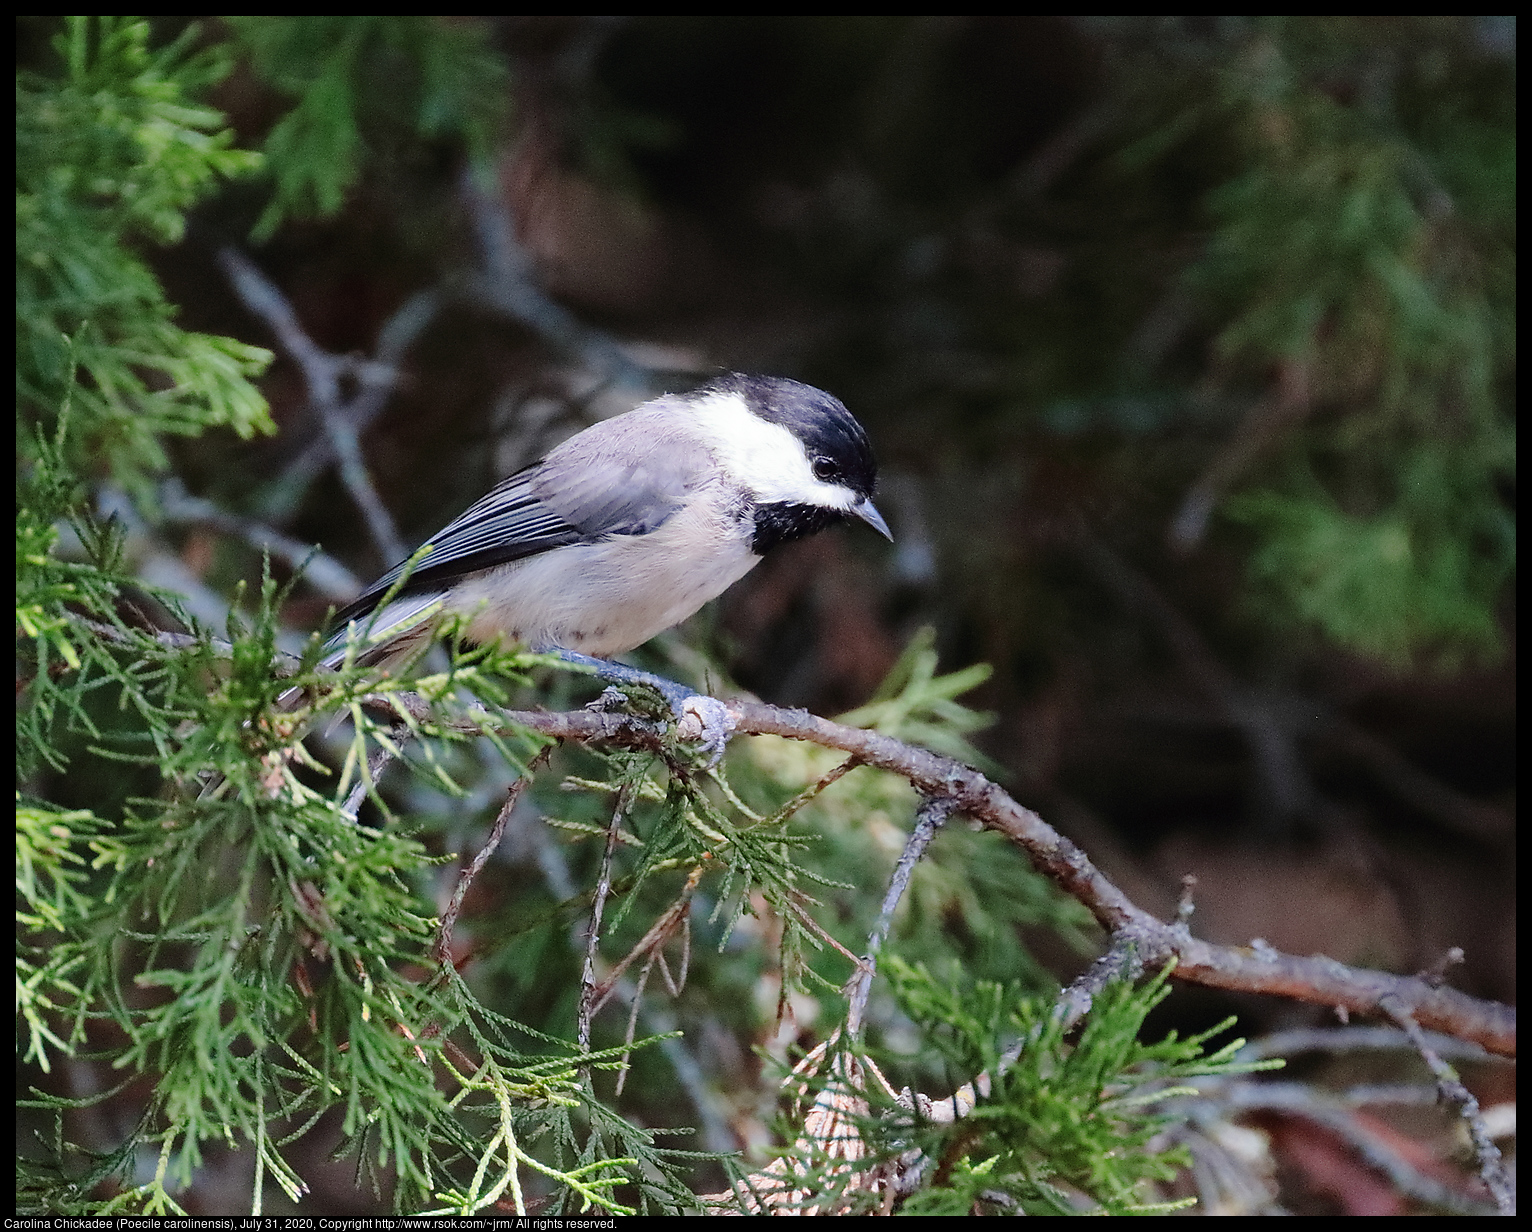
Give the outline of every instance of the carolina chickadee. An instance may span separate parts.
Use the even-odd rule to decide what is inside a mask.
[[[893,539],[871,499],[877,472],[866,432],[839,400],[811,386],[781,378],[728,374],[688,394],[662,396],[578,433],[540,460],[506,479],[430,541],[428,553],[411,569],[397,565],[340,613],[325,662],[332,667],[344,658],[347,622],[358,621],[367,632],[365,661],[396,663],[411,656],[448,615],[459,617],[468,640],[481,643],[499,637],[595,667],[600,676],[658,684],[679,710],[677,686],[602,660],[634,648],[688,617],[748,572],[769,549],[844,520],[859,519]],[[389,603],[381,602],[402,576],[405,581]]]

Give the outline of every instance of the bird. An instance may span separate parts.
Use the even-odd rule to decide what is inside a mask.
[[[878,471],[867,432],[840,400],[818,388],[783,377],[727,373],[687,393],[664,395],[586,428],[502,482],[338,613],[321,662],[332,669],[346,660],[392,667],[415,657],[449,620],[468,643],[512,642],[562,659],[615,683],[650,683],[666,697],[679,717],[693,713],[705,729],[721,721],[691,689],[612,661],[683,621],[740,579],[774,548],[844,522],[862,522],[892,541],[892,534],[872,501]]]

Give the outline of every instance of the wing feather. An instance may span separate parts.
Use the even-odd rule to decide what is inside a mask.
[[[546,505],[533,490],[536,464],[504,480],[427,543],[431,551],[410,570],[400,595],[443,589],[462,576],[587,538],[586,534]],[[410,561],[402,562],[388,571],[335,617],[339,626],[370,612],[406,572]]]
[[[651,406],[598,424],[565,442],[545,459],[507,478],[429,541],[430,552],[409,572],[399,595],[445,590],[462,577],[556,548],[616,534],[642,534],[654,531],[680,508],[687,494],[706,477],[710,459],[694,440],[665,430],[667,420],[648,412]],[[370,612],[405,573],[408,562],[400,562],[336,615],[337,628]]]

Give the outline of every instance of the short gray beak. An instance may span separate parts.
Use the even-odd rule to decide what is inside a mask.
[[[850,513],[864,521],[892,543],[893,537],[885,521],[873,505],[870,498],[863,498],[849,510]]]

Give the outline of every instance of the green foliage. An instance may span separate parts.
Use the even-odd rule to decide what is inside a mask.
[[[18,798],[16,812],[16,887],[24,905],[17,912],[18,936],[63,932],[94,909],[90,869],[120,862],[121,850],[110,825],[86,810],[63,810]],[[75,1043],[58,1036],[54,1026],[81,1002],[82,989],[70,977],[86,964],[85,956],[73,951],[49,951],[18,944],[16,963],[16,1006],[27,1028],[27,1046],[21,1061],[34,1063],[45,1073],[52,1072],[51,1055],[72,1053]]]
[[[1052,978],[1040,968],[1022,940],[1028,929],[1047,931],[1082,953],[1094,952],[1097,930],[1088,912],[1037,874],[1023,855],[997,835],[952,824],[937,837],[916,867],[894,918],[891,937],[898,950],[944,973],[964,971],[975,977],[1018,982],[1034,991],[1052,988]],[[864,767],[806,800],[800,799],[803,784],[818,784],[844,761],[843,755],[807,743],[759,736],[727,763],[731,789],[744,799],[777,802],[776,811],[790,810],[798,832],[812,836],[814,865],[831,884],[815,893],[830,911],[830,929],[848,948],[861,946],[877,918],[880,898],[867,887],[885,885],[905,842],[919,800],[905,779]],[[823,978],[837,987],[823,1002],[826,1013],[840,1013],[839,980],[849,973],[840,965],[833,977],[827,967]],[[960,741],[974,715],[966,711],[959,728],[942,733],[945,742]],[[880,986],[874,996],[873,1020],[889,1021]],[[896,706],[911,699],[901,696],[889,700]],[[938,688],[950,677],[935,677]]]
[[[1236,1063],[1231,1059],[1244,1042],[1237,1039],[1208,1054],[1203,1046],[1232,1027],[1233,1019],[1183,1041],[1173,1032],[1155,1045],[1138,1040],[1147,1014],[1168,995],[1166,970],[1139,988],[1118,980],[1098,994],[1077,1038],[1070,1040],[1048,999],[1024,997],[1015,989],[981,981],[967,991],[943,983],[895,956],[887,968],[902,1006],[958,1075],[990,1074],[993,1080],[968,1115],[947,1126],[911,1126],[912,1136],[938,1167],[933,1183],[907,1201],[907,1214],[963,1215],[980,1206],[1040,1215],[1156,1213],[1191,1204],[1163,1202],[1154,1196],[1153,1184],[1173,1179],[1189,1162],[1184,1150],[1155,1141],[1176,1119],[1163,1105],[1188,1091],[1185,1081],[1198,1076],[1244,1072],[1281,1065]]]
[[[1446,65],[1468,72],[1462,29],[1433,18],[1401,21],[1391,37],[1365,18],[1269,19],[1244,28],[1212,69],[1212,115],[1237,152],[1232,172],[1204,200],[1211,228],[1204,253],[1187,278],[1214,314],[1217,379],[1232,385],[1282,376],[1292,419],[1303,424],[1274,466],[1227,506],[1229,515],[1256,532],[1249,562],[1263,610],[1278,621],[1310,624],[1341,645],[1399,667],[1432,659],[1448,666],[1499,652],[1497,606],[1514,569],[1515,527],[1500,493],[1514,472],[1514,423],[1508,396],[1514,364],[1513,115],[1498,113],[1493,98],[1448,103]],[[1206,136],[1209,114],[1183,114],[1167,125]]]
[[[1160,304],[1132,305],[1130,292],[1113,289],[1113,305],[1131,314],[1116,337],[1069,315],[1075,334],[1056,339],[1061,354],[1090,362],[1046,412],[1050,423],[1128,431],[1127,407],[1168,442],[1178,424],[1206,435],[1209,412],[1222,421],[1197,468],[1217,480],[1218,512],[1240,527],[1250,583],[1245,608],[1282,633],[1312,629],[1335,644],[1398,669],[1491,660],[1502,651],[1502,608],[1515,568],[1514,519],[1506,494],[1514,483],[1515,259],[1515,67],[1485,55],[1480,18],[1230,17],[1198,26],[1177,18],[1106,19],[1095,24],[1111,61],[1099,176],[1125,206],[1108,276],[1123,281],[1123,265],[1166,290]],[[1147,336],[1193,327],[1202,356],[1194,366],[1143,349]],[[1085,423],[1079,386],[1118,383],[1097,391],[1095,419]],[[1103,346],[1126,355],[1114,373],[1093,365]]]
[[[992,723],[993,716],[967,709],[953,699],[987,681],[993,669],[982,663],[940,677],[936,675],[935,629],[927,625],[919,630],[867,704],[837,717],[838,722],[872,729],[901,740],[920,745],[995,775],[1004,771],[970,744],[965,736]]]
[[[266,148],[276,192],[256,228],[257,239],[268,239],[286,216],[331,215],[338,211],[366,162],[405,134],[413,138],[454,139],[466,145],[474,161],[482,161],[503,120],[508,88],[504,61],[493,52],[484,23],[415,16],[227,17],[260,77],[298,102],[268,133]]]
[[[1043,928],[1084,952],[1091,952],[1095,930],[1087,911],[1063,896],[998,836],[953,825],[937,838],[915,869],[894,921],[891,937],[900,949],[942,970],[966,970],[973,974],[1044,989],[1052,983],[1021,943],[1022,929]],[[906,839],[918,802],[915,791],[900,777],[866,767],[822,790],[817,787],[844,762],[844,755],[803,742],[759,736],[748,745],[748,756],[729,759],[730,794],[752,801],[763,798],[775,804],[759,811],[795,825],[813,840],[814,863],[824,881],[818,894],[834,912],[834,934],[851,948],[861,945],[877,918],[880,898],[866,887],[886,884]],[[975,764],[987,761],[966,739],[990,720],[956,700],[988,677],[985,664],[939,675],[931,629],[919,630],[866,706],[837,718],[839,722],[869,727]],[[819,977],[834,988],[838,1005],[839,981]]]
[[[1493,609],[1514,567],[1515,532],[1512,517],[1496,498],[1482,499],[1471,489],[1486,477],[1445,450],[1423,443],[1403,462],[1405,501],[1372,516],[1350,514],[1318,483],[1295,478],[1289,490],[1246,493],[1229,501],[1228,516],[1259,531],[1250,562],[1258,601],[1271,601],[1272,612],[1314,624],[1330,638],[1401,670],[1425,656],[1448,668],[1468,657],[1492,656],[1499,652],[1500,634]],[[1429,501],[1440,507],[1429,512],[1422,508]]]
[[[227,339],[180,330],[154,276],[129,245],[140,240],[166,244],[181,238],[184,210],[207,193],[217,179],[248,173],[258,157],[236,149],[219,113],[189,101],[192,95],[226,74],[232,61],[215,49],[192,54],[193,29],[165,49],[150,50],[148,24],[140,18],[69,18],[54,45],[61,65],[59,75],[17,74],[17,396],[25,422],[50,424],[67,399],[72,410],[73,468],[87,472],[106,466],[117,481],[140,493],[166,462],[158,436],[195,434],[210,426],[229,426],[243,436],[272,429],[263,400],[248,380],[269,362],[269,352]],[[24,426],[18,444],[28,454],[35,438]]]
[[[18,490],[17,1000],[26,1060],[48,1074],[61,1056],[100,1057],[153,1085],[135,1127],[104,1156],[68,1142],[64,1114],[120,1096],[121,1086],[78,1101],[36,1092],[23,1106],[49,1114],[55,1130],[18,1157],[18,1192],[26,1209],[54,1213],[181,1212],[171,1190],[190,1181],[208,1143],[247,1144],[257,1156],[256,1211],[268,1176],[296,1202],[306,1189],[287,1155],[329,1108],[341,1108],[343,1138],[378,1184],[388,1168],[399,1205],[482,1207],[483,1155],[456,1116],[481,1117],[484,1093],[525,1138],[544,1132],[538,1109],[564,1109],[560,1150],[593,1157],[570,1167],[536,1166],[586,1204],[619,1209],[609,1191],[639,1167],[651,1198],[675,1166],[643,1133],[592,1113],[579,1066],[616,1064],[544,1039],[545,1058],[517,1052],[485,1010],[408,974],[431,967],[435,924],[412,884],[438,861],[397,825],[362,826],[339,803],[377,745],[402,738],[362,709],[361,698],[402,688],[357,669],[319,674],[317,640],[287,678],[277,671],[280,591],[267,576],[248,621],[232,617],[221,641],[186,617],[175,595],[143,586],[124,560],[121,527],[92,515],[85,478],[105,476],[140,493],[167,462],[158,437],[229,425],[242,434],[271,426],[249,379],[268,358],[255,348],[177,330],[155,279],[128,244],[178,238],[184,211],[219,177],[250,169],[255,157],[232,149],[220,115],[186,98],[228,71],[220,49],[188,54],[195,32],[156,52],[141,19],[71,19],[57,44],[62,76],[18,76],[18,402],[22,468]],[[486,650],[414,683],[421,696],[439,706],[463,691],[500,703],[531,661]],[[110,815],[58,805],[51,796],[90,767],[147,772],[155,794],[132,796]],[[315,788],[332,772],[302,746],[314,696],[353,714],[356,730],[333,797]],[[469,738],[433,714],[407,722],[431,780],[458,791],[437,753]],[[490,741],[521,774],[530,747],[510,732]],[[160,633],[144,615],[151,598],[191,632]],[[483,1058],[472,1074],[453,1069],[455,1034]],[[132,1176],[146,1147],[159,1157],[152,1179]],[[597,1135],[568,1118],[570,1108],[601,1128]],[[59,548],[64,526],[76,541],[67,560]],[[509,1142],[504,1121],[489,1154]]]
[[[70,1172],[61,1158],[27,1161],[28,1181],[54,1203],[81,1201],[114,1174],[122,1187],[99,1212],[177,1210],[170,1187],[189,1183],[209,1141],[250,1145],[261,1169],[297,1202],[305,1185],[282,1148],[303,1137],[327,1109],[341,1108],[344,1143],[371,1169],[391,1169],[397,1205],[472,1210],[498,1200],[523,1164],[565,1185],[581,1203],[620,1209],[609,1193],[636,1166],[674,1197],[673,1164],[637,1129],[603,1130],[623,1147],[616,1157],[588,1141],[569,1110],[595,1117],[580,1065],[615,1066],[613,1054],[581,1057],[564,1045],[534,1057],[509,1046],[506,1023],[478,1006],[449,975],[445,990],[408,974],[438,966],[430,951],[437,924],[421,907],[412,883],[436,861],[398,825],[362,826],[339,803],[377,744],[401,740],[360,703],[405,687],[358,669],[323,674],[313,667],[317,644],[289,678],[274,674],[277,588],[266,583],[250,626],[231,620],[224,646],[203,635],[171,643],[101,613],[109,633],[93,637],[64,615],[60,626],[78,648],[78,667],[32,677],[31,688],[59,726],[87,725],[91,756],[157,767],[166,791],[131,801],[118,823],[24,799],[19,809],[18,882],[28,909],[19,916],[18,998],[32,1036],[28,1055],[47,1070],[50,1052],[77,1053],[108,1018],[119,1034],[111,1052],[116,1066],[155,1077],[154,1096],[132,1139],[159,1147],[162,1163],[152,1182],[127,1184],[133,1151],[118,1152],[115,1171]],[[322,691],[327,705],[353,713],[357,728],[333,797],[304,780],[330,774],[300,743],[313,715],[289,690]],[[445,705],[465,689],[502,702],[514,657],[479,653],[412,684],[428,702]],[[438,749],[465,741],[455,704],[441,719],[411,715],[410,729],[425,753],[420,772],[452,787]],[[142,724],[109,734],[92,722],[83,700],[102,689]],[[569,1167],[534,1160],[518,1143],[553,1131]],[[509,732],[495,743],[523,773],[529,746]],[[466,1127],[481,1123],[487,1106],[499,1117],[483,1144]],[[500,1156],[515,1162],[497,1186],[484,1170]],[[62,1114],[67,1102],[40,1096],[26,1105]],[[479,1060],[465,1073],[464,1046]]]
[[[1478,17],[1133,17],[1018,22],[926,19],[782,19],[754,37],[788,63],[772,70],[774,115],[815,117],[737,160],[707,159],[782,193],[767,225],[797,283],[842,307],[855,324],[814,356],[852,403],[881,410],[880,439],[923,478],[950,585],[964,589],[964,617],[989,628],[985,656],[1070,637],[1082,614],[1062,611],[1044,628],[1031,543],[1070,545],[1079,526],[1142,558],[1160,521],[1188,548],[1214,537],[1248,565],[1245,602],[1228,605],[1229,624],[1250,613],[1283,637],[1297,630],[1391,666],[1454,667],[1500,653],[1514,566],[1516,73],[1513,28]],[[626,74],[628,101],[667,100],[666,118],[688,115],[699,148],[717,130],[707,109],[672,100],[650,60],[679,74],[708,62],[647,24]],[[1015,62],[1035,56],[1063,88],[1028,93]],[[1372,530],[1410,542],[1404,554],[1374,551]],[[857,101],[834,111],[822,101],[844,89]],[[1220,572],[1212,552],[1191,566]],[[826,68],[823,48],[848,44]],[[723,34],[707,50],[733,51]]]

